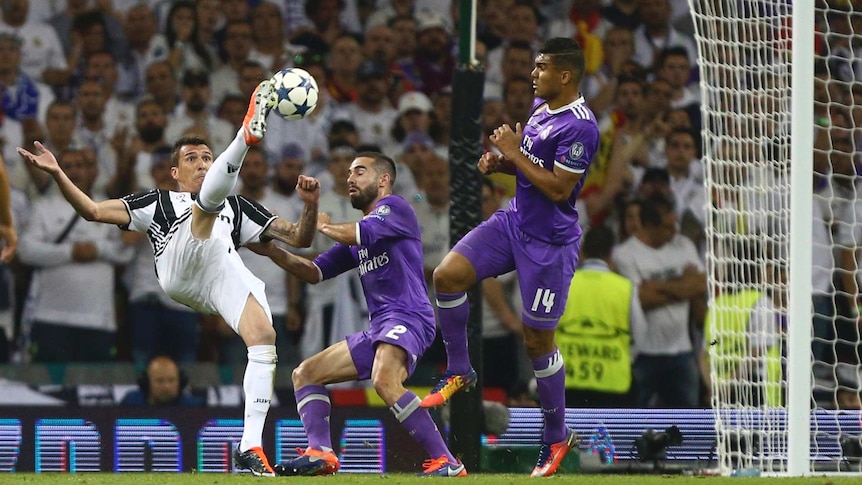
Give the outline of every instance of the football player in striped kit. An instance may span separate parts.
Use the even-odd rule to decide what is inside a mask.
[[[54,155],[39,142],[35,143],[38,155],[19,147],[18,152],[37,168],[51,175],[67,200],[86,220],[118,225],[122,229],[146,233],[154,249],[157,275],[162,288],[173,299],[203,313],[217,313],[242,337],[248,348],[248,360],[243,383],[245,397],[244,432],[233,457],[238,468],[247,469],[257,476],[275,476],[262,447],[262,431],[271,401],[276,361],[275,333],[263,283],[246,268],[235,249],[248,243],[276,239],[296,247],[310,247],[317,222],[319,183],[315,178],[300,176],[297,185],[297,193],[306,205],[298,222],[292,223],[278,217],[259,204],[242,196],[231,195],[248,146],[261,142],[266,130],[266,116],[278,100],[272,82],[266,79],[260,83],[253,94],[242,127],[225,151],[214,159],[211,147],[205,139],[196,135],[183,136],[174,144],[171,160],[171,173],[178,186],[177,192],[157,189],[97,203],[74,185],[60,167]]]

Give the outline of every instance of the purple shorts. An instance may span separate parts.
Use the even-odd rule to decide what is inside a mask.
[[[538,329],[554,329],[565,308],[569,286],[577,265],[579,256],[579,242],[563,245],[551,244],[532,238],[517,227],[509,210],[500,210],[470,232],[455,245],[453,250],[467,258],[475,269],[478,281],[517,270],[523,306],[522,317],[525,325]]]
[[[348,335],[346,339],[350,354],[358,373],[358,380],[370,379],[377,343],[385,342],[404,349],[407,354],[407,366],[408,376],[413,374],[419,360],[430,345],[434,338],[435,328],[422,325],[416,319],[405,315],[389,315],[379,322],[373,322],[368,330]]]

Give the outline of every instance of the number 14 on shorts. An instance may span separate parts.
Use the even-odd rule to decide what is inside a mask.
[[[537,312],[540,305],[544,307],[544,312],[549,314],[553,307],[556,294],[549,289],[545,288],[537,288],[536,293],[531,308],[531,312]]]

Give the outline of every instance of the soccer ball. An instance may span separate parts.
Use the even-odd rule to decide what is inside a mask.
[[[277,72],[272,78],[278,97],[278,101],[274,109],[279,115],[288,120],[297,120],[303,118],[315,109],[319,95],[318,87],[313,77],[305,70],[298,68],[289,68]]]

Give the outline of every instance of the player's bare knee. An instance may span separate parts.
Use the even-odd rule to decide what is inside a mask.
[[[436,267],[433,273],[433,281],[434,287],[437,292],[448,293],[454,293],[467,290],[470,284],[465,284],[463,276],[456,270],[444,263]]]
[[[387,372],[380,372],[372,376],[372,385],[379,396],[389,405],[397,400],[403,392],[403,388],[400,382],[394,378],[394,374]]]
[[[295,390],[310,383],[307,374],[307,367],[306,362],[303,362],[293,370],[291,376],[294,387]]]

